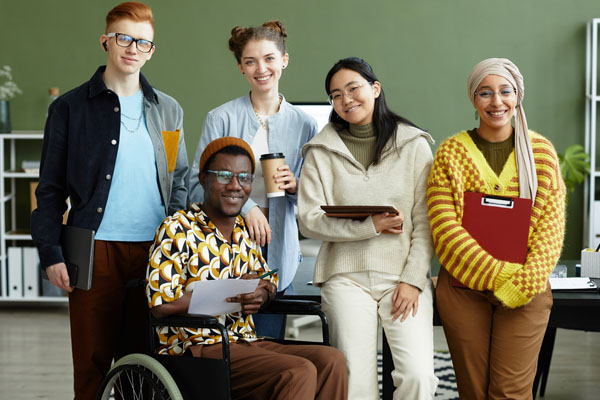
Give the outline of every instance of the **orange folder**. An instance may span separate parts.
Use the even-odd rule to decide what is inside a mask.
[[[497,259],[510,262],[523,264],[526,260],[529,229],[532,207],[532,199],[517,198],[489,195],[481,193],[464,192],[464,212],[462,225],[477,242],[485,250]],[[453,286],[466,287],[454,278]]]

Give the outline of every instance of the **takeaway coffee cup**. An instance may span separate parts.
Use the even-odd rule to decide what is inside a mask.
[[[285,159],[283,153],[267,153],[261,155],[260,159],[267,195],[268,198],[284,196],[285,194],[284,190],[278,188],[282,183],[276,183],[274,176],[278,171],[277,168],[284,165]]]

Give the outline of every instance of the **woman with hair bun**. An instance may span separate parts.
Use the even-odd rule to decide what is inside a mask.
[[[333,107],[329,124],[302,149],[306,158],[302,171],[298,196],[300,228],[303,234],[323,241],[316,263],[313,282],[321,288],[323,309],[329,318],[332,342],[346,356],[349,373],[349,400],[379,400],[377,372],[377,353],[378,321],[383,326],[392,355],[394,366],[392,377],[395,388],[393,399],[432,400],[438,383],[433,367],[433,286],[429,273],[433,250],[427,214],[426,183],[432,163],[431,136],[388,108],[382,86],[368,62],[353,56],[339,61],[330,69],[325,81],[326,92]],[[360,220],[329,217],[321,209],[321,205],[393,206],[399,213],[382,212]]]
[[[288,103],[279,91],[279,80],[289,61],[285,40],[287,34],[281,21],[271,21],[257,27],[244,28],[237,26],[232,29],[228,48],[233,52],[240,72],[247,80],[250,86],[250,93],[226,103],[210,111],[205,120],[190,174],[190,200],[196,202],[203,201],[203,191],[198,179],[198,168],[200,157],[206,145],[218,137],[231,136],[239,137],[250,144],[255,155],[257,168],[252,193],[242,210],[251,238],[263,248],[263,253],[271,269],[279,267],[279,279],[278,296],[282,296],[284,291],[290,287],[301,258],[297,225],[294,212],[296,201],[297,180],[302,163],[301,149],[317,132],[317,122],[304,112]],[[285,196],[267,198],[259,160],[260,156],[266,153],[284,153],[285,164],[279,168],[275,178],[285,192]],[[285,317],[277,315],[260,315],[255,320],[258,335],[283,338],[285,327]]]

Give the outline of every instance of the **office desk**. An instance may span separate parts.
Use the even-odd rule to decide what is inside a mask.
[[[534,381],[533,392],[533,396],[535,399],[538,388],[540,389],[540,397],[544,396],[556,336],[557,328],[600,332],[600,292],[553,292],[553,306],[551,312],[547,329],[542,344],[538,360],[538,365]],[[580,262],[577,260],[566,260],[558,262],[567,266],[568,276],[575,276],[575,264]],[[593,279],[599,287],[600,287],[600,279]]]
[[[545,395],[545,388],[548,376],[557,328],[570,329],[600,332],[600,292],[581,292],[575,293],[553,292],[553,304],[547,329],[543,341],[538,361],[538,366],[533,389],[533,397],[535,397],[539,386],[541,396]],[[306,257],[300,265],[293,281],[295,294],[286,297],[294,299],[306,299],[320,302],[320,288],[306,284],[312,280],[315,261],[315,257]],[[391,399],[394,388],[391,376],[393,364],[389,347],[383,333],[383,399]],[[575,276],[575,264],[579,262],[574,260],[559,261],[559,264],[567,265],[568,276]],[[437,311],[434,307],[434,325],[441,325]],[[600,279],[594,279],[599,286]]]

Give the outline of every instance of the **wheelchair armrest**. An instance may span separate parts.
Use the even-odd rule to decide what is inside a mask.
[[[196,328],[209,328],[216,329],[220,332],[222,340],[222,344],[223,360],[225,361],[227,370],[230,371],[229,358],[230,360],[229,337],[225,326],[219,323],[217,318],[214,316],[202,314],[188,314],[174,315],[162,318],[156,318],[150,311],[150,317],[149,317],[151,328],[161,326]],[[150,336],[150,345],[153,352],[156,347],[154,330],[151,329]]]
[[[299,300],[284,300],[278,299],[270,302],[263,308],[261,308],[260,313],[271,314],[282,314],[305,315],[317,315],[321,310],[321,304],[315,301]]]
[[[162,318],[157,318],[150,314],[150,320],[151,326],[189,327],[192,328],[209,328],[220,329],[221,325],[215,316],[200,314],[188,314],[174,315]]]

